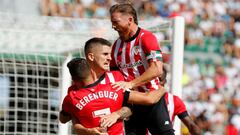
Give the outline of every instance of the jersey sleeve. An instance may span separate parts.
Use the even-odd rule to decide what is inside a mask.
[[[62,110],[64,113],[71,114],[72,111],[73,113],[73,108],[72,101],[69,95],[69,93],[64,99],[63,103],[62,104]]]
[[[188,115],[185,104],[183,102],[179,97],[174,95],[174,99],[175,107],[174,114],[176,115],[181,119],[187,116],[188,116]]]
[[[141,39],[143,50],[146,55],[146,57],[148,61],[148,62],[155,61],[162,61],[162,51],[160,49],[160,45],[159,45],[157,40],[155,36],[151,33],[147,33],[143,35]]]
[[[68,95],[70,92],[75,90],[76,88],[76,86],[75,85],[71,85],[68,89],[68,93],[67,91]]]

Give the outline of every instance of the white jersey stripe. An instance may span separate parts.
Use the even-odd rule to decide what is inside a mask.
[[[107,73],[109,80],[111,83],[114,83],[115,81],[113,74],[110,72],[111,73]]]
[[[141,51],[140,49],[141,55],[140,54],[142,61],[147,61],[146,58],[144,51],[142,49],[142,43],[141,36],[145,34],[143,33],[142,33],[139,39],[139,44]],[[144,62],[143,63],[143,64],[145,71],[148,67],[148,63]]]
[[[114,56],[115,60],[117,66],[119,66],[117,62],[117,57],[118,51],[121,45],[121,40],[119,38],[116,43],[116,47],[114,52]]]
[[[105,78],[99,83],[102,84],[106,84],[106,79]]]
[[[126,63],[126,56],[125,58],[126,54],[127,43],[124,42],[122,49],[122,56],[121,54],[122,63],[120,64],[125,65]],[[123,74],[126,74],[124,75],[129,76],[128,69],[127,68],[123,68],[122,70]]]
[[[173,95],[169,93],[168,94],[168,108],[170,120],[172,121],[172,125],[173,124],[173,120],[174,108],[174,102]]]
[[[131,40],[130,47],[130,63],[135,63],[135,60],[134,55],[135,57],[134,52],[135,54],[134,48],[136,47],[134,47],[136,39],[135,38],[132,42]],[[134,65],[133,70],[135,78],[138,78],[136,77],[140,76],[140,74],[136,65],[135,67]]]

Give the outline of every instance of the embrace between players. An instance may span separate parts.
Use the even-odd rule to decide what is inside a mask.
[[[62,124],[72,120],[74,128],[77,134],[84,135],[144,135],[148,134],[157,135],[173,135],[174,133],[172,122],[176,114],[189,129],[192,134],[200,134],[200,130],[190,118],[183,103],[178,97],[165,92],[163,85],[166,80],[166,71],[163,67],[162,61],[163,57],[156,38],[152,33],[139,27],[135,9],[129,4],[116,4],[111,7],[110,11],[112,26],[118,33],[119,37],[112,47],[110,42],[102,38],[92,38],[85,43],[84,52],[87,59],[79,58],[75,58],[68,63],[69,70],[72,77],[73,84],[68,90],[68,94],[64,99],[60,113],[59,118]]]

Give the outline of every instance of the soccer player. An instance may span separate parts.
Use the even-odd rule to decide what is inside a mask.
[[[158,44],[156,37],[151,32],[139,27],[137,17],[136,11],[131,4],[116,4],[111,7],[109,11],[110,11],[111,20],[113,29],[117,31],[119,35],[119,37],[115,42],[112,48],[112,60],[110,65],[112,69],[116,69],[122,72],[124,76],[126,81],[117,82],[112,86],[116,87],[133,89],[131,88],[137,88],[137,90],[142,92],[151,91],[161,88],[158,77],[162,74],[162,53]],[[141,106],[133,105],[133,114],[130,119],[126,124],[126,132],[130,134],[146,135],[147,117],[142,117],[149,115],[151,108],[145,106]],[[168,115],[167,108],[163,107],[162,114],[157,116],[162,117],[160,122],[162,127],[161,132],[172,130],[170,119]],[[168,121],[166,125],[164,121]],[[160,101],[164,102],[164,100]]]
[[[181,121],[186,125],[192,135],[201,135],[201,131],[200,129],[191,118],[188,113],[186,109],[186,107],[183,101],[177,96],[167,92],[166,93],[162,98],[164,98],[167,106],[171,122],[173,123],[174,121],[175,116],[178,116]],[[164,87],[164,86],[167,81],[166,79],[167,75],[167,70],[165,66],[163,66],[163,73],[159,78],[161,86]],[[161,111],[158,111],[158,113],[161,113]],[[159,108],[158,110],[160,110]],[[157,112],[157,109],[156,110]]]
[[[80,133],[95,132],[99,131],[99,134],[101,134],[101,129],[99,121],[101,116],[109,114],[116,111],[120,109],[123,103],[127,102],[131,102],[139,104],[144,104],[149,105],[157,102],[164,93],[163,90],[158,90],[147,93],[142,93],[135,91],[129,92],[131,91],[126,91],[113,89],[110,83],[106,84],[100,84],[104,78],[104,76],[95,82],[93,76],[91,75],[91,71],[89,66],[85,59],[76,58],[68,63],[68,67],[74,83],[83,83],[80,85],[84,87],[77,90],[71,90],[65,98],[62,106],[64,114],[72,115],[72,117],[76,118],[77,122],[81,123],[80,127],[82,132]],[[107,131],[109,135],[124,135],[123,122],[121,119],[114,124],[110,127],[109,127]],[[119,71],[119,78],[124,79]],[[77,125],[75,123],[75,128]]]
[[[95,82],[101,78],[105,78],[99,83],[104,84],[112,82],[119,81],[119,78],[115,77],[118,76],[114,74],[117,72],[108,72],[111,58],[111,46],[112,44],[108,41],[102,38],[92,38],[85,43],[85,47],[84,50],[86,58],[91,68],[92,69],[91,74]],[[126,117],[131,115],[131,110],[127,107],[122,107],[122,108],[119,114],[123,115],[122,116],[122,117]],[[70,118],[72,117],[63,116],[62,114],[64,113],[60,112],[60,120],[63,124],[64,123],[72,119]],[[79,90],[77,89],[81,87],[81,84],[76,84],[76,81],[69,89],[68,91]]]

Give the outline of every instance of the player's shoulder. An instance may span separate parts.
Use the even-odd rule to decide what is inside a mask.
[[[180,101],[178,100],[182,101],[182,100],[179,96],[175,95],[173,95],[173,97],[174,99]]]
[[[107,71],[106,74],[121,75],[123,74],[118,70],[113,70],[111,71]]]
[[[80,88],[78,86],[73,84],[74,85],[71,85],[68,89],[68,93],[70,93],[72,91],[76,91]]]
[[[174,94],[167,92],[166,91],[166,96],[169,97],[169,96],[173,98],[175,100],[182,100],[180,97]]]
[[[119,37],[114,41],[113,46],[116,46],[117,42],[121,42],[122,41],[120,37]]]
[[[90,93],[91,93],[95,90],[91,88],[77,88],[79,89],[74,89],[70,91],[69,91],[68,95],[72,101],[73,100],[79,99],[89,94]]]
[[[141,28],[140,34],[145,37],[146,36],[154,36],[152,32],[148,30],[144,29]]]
[[[151,32],[147,30],[143,29],[139,32],[141,33],[139,34],[141,38],[141,40],[143,43],[144,46],[146,43],[149,43],[149,41],[152,41],[154,44],[156,40],[157,42],[156,36]]]

